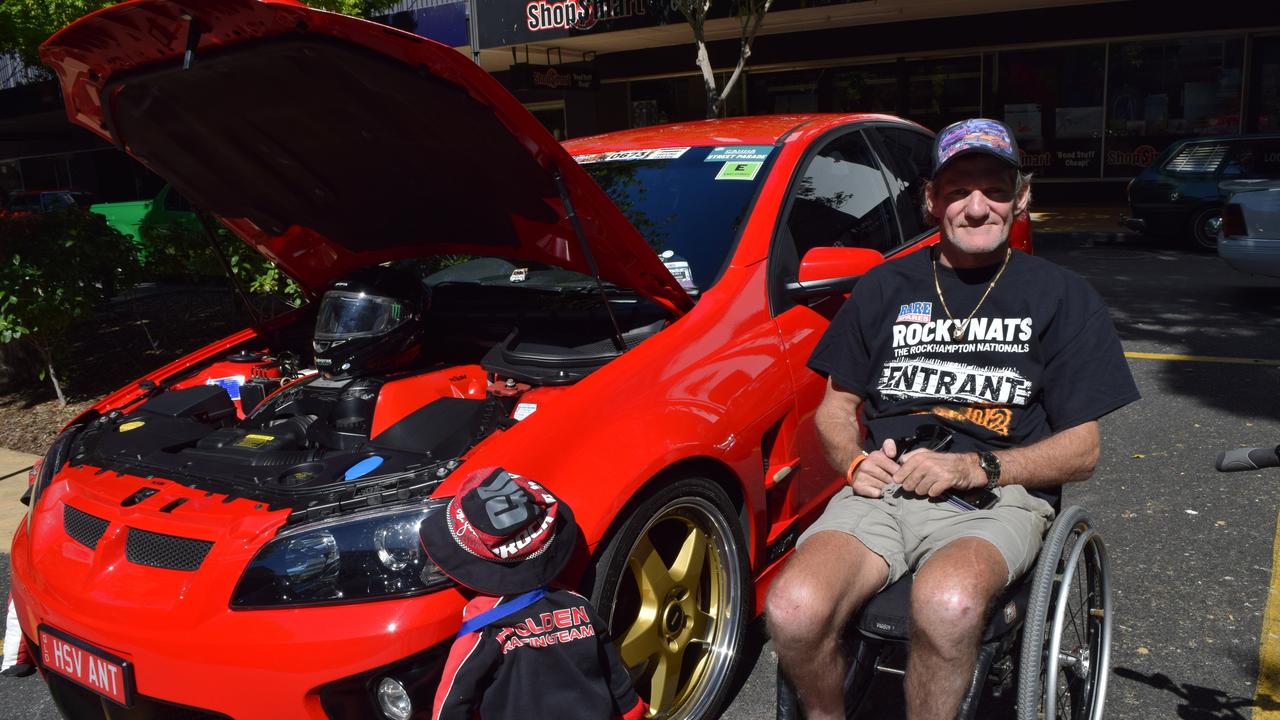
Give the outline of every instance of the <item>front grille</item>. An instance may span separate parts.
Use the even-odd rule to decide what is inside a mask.
[[[96,546],[108,527],[110,521],[88,514],[64,503],[64,530],[71,537],[82,544],[92,549]]]
[[[231,720],[226,715],[191,707],[173,704],[134,694],[132,707],[126,709],[111,702],[106,702],[98,695],[53,672],[45,672],[46,682],[55,705],[64,717],[88,720],[92,719],[111,720]]]
[[[192,571],[198,569],[213,543],[205,541],[160,534],[129,527],[126,543],[126,557],[131,562],[142,565],[175,570]]]

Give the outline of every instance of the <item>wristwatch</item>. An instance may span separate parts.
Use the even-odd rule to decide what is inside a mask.
[[[990,451],[983,450],[978,452],[978,461],[979,465],[987,477],[987,483],[984,489],[989,491],[994,489],[999,483],[1000,475],[1001,471],[999,459],[994,453]]]

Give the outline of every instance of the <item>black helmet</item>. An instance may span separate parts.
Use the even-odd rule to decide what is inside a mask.
[[[395,370],[412,362],[420,352],[423,329],[421,321],[423,292],[421,283],[412,273],[388,267],[374,267],[353,272],[335,282],[322,298],[317,317],[313,342],[316,367],[330,376],[357,376]]]

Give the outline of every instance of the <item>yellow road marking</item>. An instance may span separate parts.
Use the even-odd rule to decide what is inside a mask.
[[[1280,366],[1280,360],[1257,358],[1247,358],[1158,353],[1134,352],[1124,352],[1125,358],[1138,359],[1220,363],[1256,365]]]
[[[1276,571],[1280,566],[1280,517],[1277,517],[1277,533],[1273,548],[1272,579],[1261,630],[1259,649],[1259,667],[1254,699],[1253,720],[1280,720],[1280,710],[1276,709],[1274,699],[1280,696],[1280,585],[1277,581]]]

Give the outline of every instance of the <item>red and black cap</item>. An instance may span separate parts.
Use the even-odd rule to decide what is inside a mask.
[[[500,468],[487,468],[475,472],[465,479],[445,510],[428,516],[421,525],[420,540],[429,557],[449,577],[464,586],[488,595],[506,595],[522,593],[546,585],[560,573],[572,555],[578,529],[570,509],[538,483]]]

